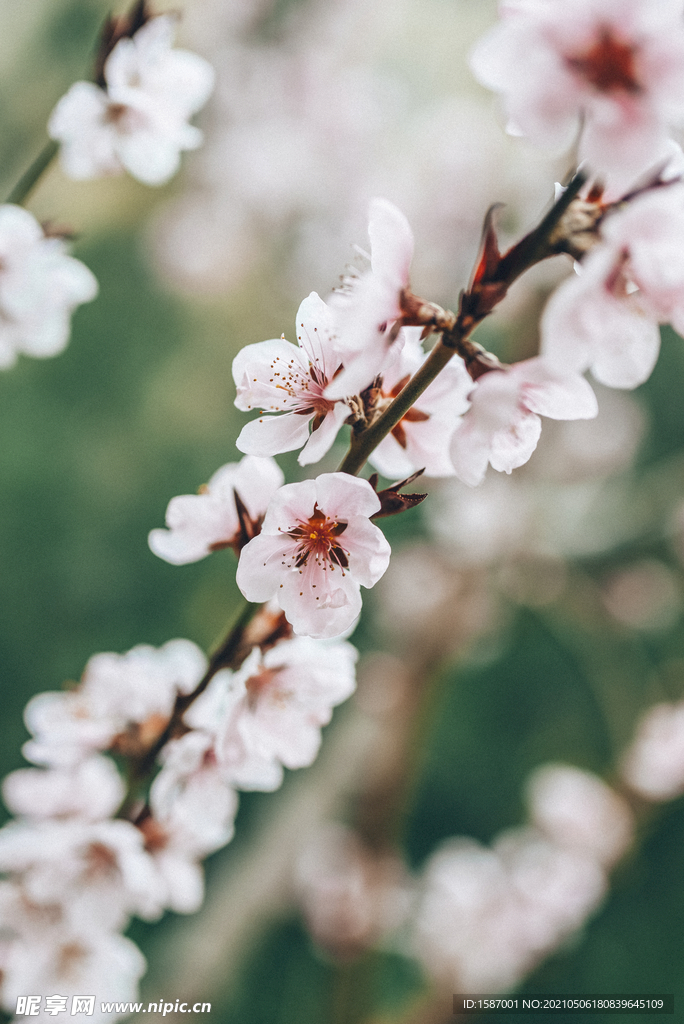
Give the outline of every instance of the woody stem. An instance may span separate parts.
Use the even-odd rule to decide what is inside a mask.
[[[353,434],[349,451],[340,465],[338,471],[356,475],[361,469],[372,452],[400,421],[455,354],[461,354],[468,365],[475,357],[475,352],[480,353],[479,347],[469,343],[458,322],[452,330],[444,333],[433,349],[425,362],[393,401],[371,426],[359,433]]]

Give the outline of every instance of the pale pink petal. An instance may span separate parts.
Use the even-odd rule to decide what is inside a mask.
[[[350,569],[355,579],[363,586],[369,588],[373,587],[384,574],[389,564],[391,552],[391,548],[382,531],[369,520],[360,519],[353,522],[353,547],[350,546],[349,563]]]
[[[368,231],[371,244],[371,265],[373,274],[385,277],[397,288],[407,287],[409,278],[409,272],[414,250],[414,240],[413,233],[405,216],[395,205],[382,198],[375,198],[370,202]]]
[[[542,356],[515,365],[514,371],[522,381],[522,394],[524,403],[530,411],[553,419],[568,420],[594,418],[598,413],[598,405],[596,397],[590,385],[581,375],[573,373],[562,374],[554,371],[553,367]]]
[[[380,509],[380,501],[368,481],[343,473],[329,473],[320,475],[316,480],[316,499],[320,507],[325,510],[326,514],[343,520],[351,516],[369,517]]]
[[[262,416],[245,425],[235,443],[239,450],[255,456],[271,456],[300,448],[309,440],[309,425],[314,416],[313,412],[307,415],[291,412],[278,416]]]
[[[299,464],[303,466],[317,462],[330,450],[342,425],[348,417],[350,412],[349,407],[342,403],[336,403],[333,409],[326,416],[318,428],[311,433],[298,458]]]
[[[498,431],[493,435],[490,459],[490,463],[495,470],[510,473],[514,469],[526,463],[535,449],[541,434],[541,420],[535,413],[521,413],[515,422],[511,423],[507,429]]]

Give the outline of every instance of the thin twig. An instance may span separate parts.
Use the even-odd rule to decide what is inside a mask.
[[[44,147],[14,187],[6,200],[8,204],[23,205],[57,154],[60,145],[55,141],[51,139]]]

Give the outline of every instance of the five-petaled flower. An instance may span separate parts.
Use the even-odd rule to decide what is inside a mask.
[[[303,447],[298,460],[302,466],[318,461],[329,449],[350,411],[346,403],[325,397],[325,389],[341,367],[342,359],[337,347],[331,313],[325,302],[313,291],[300,305],[296,319],[297,347],[283,337],[246,346],[238,354],[233,363],[233,375],[237,389],[236,407],[246,412],[260,406],[262,414],[243,428],[236,443],[239,450],[258,456],[270,456]]]
[[[380,579],[389,564],[390,548],[381,530],[369,520],[380,507],[380,501],[369,483],[344,473],[329,473],[312,480],[285,485],[274,496],[265,515],[261,533],[242,550],[237,572],[238,585],[247,600],[259,602],[275,597],[297,634],[321,638],[338,636],[351,627],[361,610],[360,586],[370,588]]]

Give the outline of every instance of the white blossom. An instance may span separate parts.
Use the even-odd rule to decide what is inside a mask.
[[[61,238],[48,236],[33,215],[19,206],[4,203],[0,208],[0,369],[12,366],[20,353],[42,358],[56,355],[66,347],[69,338],[71,314],[78,305],[93,300],[97,294],[98,286],[94,275],[83,263],[68,254],[66,242]]]
[[[9,1013],[14,1013],[19,995],[38,994],[47,997],[58,993],[67,998],[67,1012],[71,1013],[71,997],[75,995],[96,994],[93,1014],[79,1013],[68,1018],[83,1024],[117,1020],[120,1014],[102,1012],[101,1002],[129,1002],[138,998],[138,982],[146,968],[146,961],[137,946],[125,936],[101,930],[96,926],[75,928],[52,921],[48,915],[40,926],[25,930],[26,918],[25,901],[17,900],[14,916],[0,927],[7,936],[0,951],[0,969],[2,973],[1,1005]],[[30,1019],[38,1024],[53,1023],[56,1017],[46,1012],[45,998],[41,998],[41,1010]]]
[[[237,389],[236,407],[244,411],[261,408],[261,415],[243,428],[236,443],[238,449],[252,455],[265,456],[302,448],[298,461],[302,466],[316,462],[328,451],[350,411],[344,401],[335,401],[325,397],[326,388],[342,365],[342,357],[336,345],[333,322],[329,308],[313,291],[300,305],[296,319],[297,346],[286,341],[284,337],[246,346],[238,354],[233,363],[233,375]]]
[[[29,900],[37,905],[62,907],[66,918],[76,927],[87,927],[95,921],[100,929],[117,930],[126,926],[131,913],[152,920],[160,916],[164,907],[166,891],[152,858],[145,850],[142,832],[127,820],[88,822],[74,819],[19,823],[11,822],[0,829],[0,871],[20,875],[22,888]]]
[[[472,486],[478,485],[484,477],[489,462],[495,470],[509,472],[527,462],[537,445],[541,431],[541,415],[563,420],[593,418],[599,412],[595,396],[587,381],[572,370],[559,369],[548,359],[537,357],[501,369],[487,372],[476,381],[470,394],[471,406],[453,436],[451,446],[451,457],[457,477]]]
[[[181,151],[198,148],[202,141],[201,131],[188,123],[189,118],[204,106],[213,88],[215,72],[204,59],[190,52],[172,48],[176,19],[168,14],[148,20],[133,36],[120,39],[104,64],[105,89],[86,81],[76,82],[55,107],[48,124],[49,136],[61,143],[60,157],[63,169],[69,177],[79,180],[127,171],[147,185],[161,185],[171,178],[179,167]]]
[[[107,818],[113,815],[121,804],[125,795],[124,784],[113,762],[108,758],[95,755],[73,765],[48,769],[36,768],[22,768],[11,773],[3,780],[2,791],[4,803],[13,814],[35,819],[76,817],[93,821]]]
[[[297,634],[320,638],[339,636],[351,626],[361,610],[360,586],[371,588],[384,573],[389,563],[390,547],[383,534],[369,519],[379,509],[380,501],[368,482],[344,473],[321,474],[317,479],[285,485],[274,496],[266,513],[261,532],[241,552],[236,583],[249,601],[262,602],[275,597]]]
[[[536,143],[567,149],[581,128],[580,159],[586,159],[594,173],[621,178],[625,185],[666,153],[669,127],[684,122],[684,35],[682,0],[666,0],[654,5],[635,0],[501,0],[502,19],[480,42],[473,53],[471,66],[482,83],[502,94],[510,120],[509,131],[527,136]]]
[[[252,521],[258,523],[263,516],[271,498],[284,481],[283,473],[273,459],[260,458],[249,455],[237,463],[223,465],[200,490],[200,494],[175,496],[170,502],[166,514],[167,529],[153,529],[149,535],[149,545],[154,554],[175,565],[186,564],[201,559],[217,549],[235,545],[240,537],[241,527],[236,500],[238,495]]]

